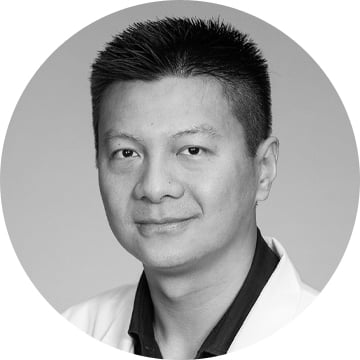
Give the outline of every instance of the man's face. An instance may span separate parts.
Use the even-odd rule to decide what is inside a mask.
[[[233,116],[220,84],[214,80],[201,77],[180,78],[166,77],[160,80],[148,82],[138,81],[115,83],[106,91],[101,108],[99,131],[99,152],[98,163],[100,188],[106,212],[112,231],[123,247],[140,260],[145,266],[160,269],[186,268],[227,251],[245,235],[255,220],[256,174],[253,160],[247,157],[246,147],[242,126]]]

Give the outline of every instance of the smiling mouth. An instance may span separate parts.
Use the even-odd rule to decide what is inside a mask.
[[[172,235],[180,233],[186,230],[188,226],[196,217],[191,217],[189,218],[185,218],[181,219],[175,218],[167,218],[159,220],[150,220],[152,219],[146,220],[136,221],[135,223],[140,234],[145,237],[150,237],[156,235]]]

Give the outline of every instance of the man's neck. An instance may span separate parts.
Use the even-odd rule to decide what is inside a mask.
[[[182,359],[195,357],[197,351],[211,330],[216,324],[231,304],[242,285],[250,268],[256,245],[256,226],[251,232],[239,239],[221,252],[199,262],[191,269],[177,273],[158,272],[145,268],[145,270],[154,307],[154,333],[164,358]]]

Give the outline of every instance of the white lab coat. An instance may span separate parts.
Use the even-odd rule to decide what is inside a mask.
[[[273,333],[291,320],[302,311],[315,297],[317,291],[302,283],[294,267],[290,261],[284,249],[278,241],[272,238],[264,238],[272,250],[279,255],[280,260],[277,266],[234,339],[228,351],[234,351],[256,342]],[[132,338],[128,335],[128,331],[136,290],[136,285],[125,285],[106,292],[66,310],[63,314],[67,319],[79,328],[95,338],[107,344],[132,354],[134,350]]]

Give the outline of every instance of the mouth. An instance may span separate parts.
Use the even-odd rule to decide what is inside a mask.
[[[189,225],[196,217],[189,217],[187,218],[165,218],[156,220],[154,219],[148,219],[137,221],[135,223],[140,234],[145,237],[150,237],[156,235],[171,235],[178,234],[186,230]]]

